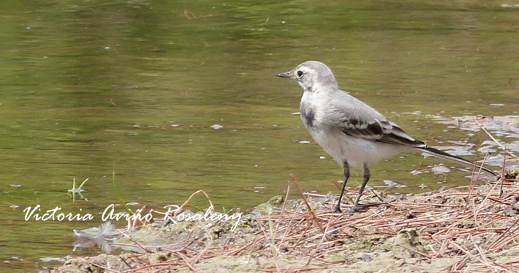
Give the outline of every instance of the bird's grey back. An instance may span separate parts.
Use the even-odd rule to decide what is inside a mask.
[[[315,61],[308,61],[295,68],[295,73],[300,70],[308,74],[306,78],[300,80],[302,86],[305,91],[302,98],[300,107],[301,117],[306,126],[310,131],[315,130],[320,130],[328,132],[340,132],[346,135],[384,143],[402,145],[421,146],[425,144],[409,136],[394,123],[390,121],[382,114],[370,106],[339,88],[332,71],[323,63]]]

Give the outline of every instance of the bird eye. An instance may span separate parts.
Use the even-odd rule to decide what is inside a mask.
[[[297,75],[298,77],[302,77],[303,73],[302,71],[297,71]]]

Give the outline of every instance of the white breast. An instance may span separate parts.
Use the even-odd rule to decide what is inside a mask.
[[[314,115],[313,127],[309,125],[303,116],[303,111],[301,111],[301,117],[307,129],[313,138],[327,153],[331,155],[338,164],[342,166],[345,159],[348,163],[354,166],[361,166],[365,163],[371,164],[390,157],[402,152],[402,147],[393,145],[389,145],[384,143],[362,138],[347,135],[343,133],[338,125],[334,126],[332,122],[323,119],[325,116],[325,110],[319,107],[329,107],[329,103],[322,101],[323,97],[310,92],[304,92],[301,103],[301,109],[306,108],[306,111],[311,108]]]

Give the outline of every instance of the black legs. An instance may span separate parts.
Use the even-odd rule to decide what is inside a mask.
[[[350,209],[350,213],[351,213],[355,212],[356,208],[364,190],[366,185],[370,178],[370,172],[369,167],[365,162],[363,165],[363,182],[360,189],[357,197],[352,208]]]
[[[343,185],[341,193],[339,197],[338,203],[334,209],[334,212],[342,212],[340,208],[342,197],[344,193],[347,181],[350,175],[350,170],[349,165],[347,161],[343,161],[343,162],[344,180]]]
[[[354,203],[354,204],[350,210],[350,214],[351,213],[355,212],[357,206],[364,190],[366,185],[370,178],[370,172],[369,167],[367,163],[363,163],[363,181],[358,195]],[[350,175],[350,171],[349,164],[345,161],[344,160],[343,165],[344,175],[345,177],[341,193],[339,197],[338,203],[334,209],[335,212],[342,212],[340,208],[341,201],[342,199],[347,181]]]

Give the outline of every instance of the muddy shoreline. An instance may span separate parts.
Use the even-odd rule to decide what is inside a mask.
[[[258,206],[250,213],[242,215],[239,221],[188,221],[169,223],[163,221],[137,226],[135,231],[126,233],[116,241],[108,244],[124,248],[124,253],[116,255],[104,254],[93,257],[74,257],[66,261],[62,266],[44,269],[43,272],[403,272],[517,272],[519,265],[519,187],[515,181],[498,182],[479,186],[466,186],[420,194],[394,195],[378,192],[366,193],[362,200],[367,203],[380,203],[355,214],[331,212],[336,195],[303,195],[305,200],[285,200],[285,196],[278,196]],[[194,213],[187,209],[182,213]]]

